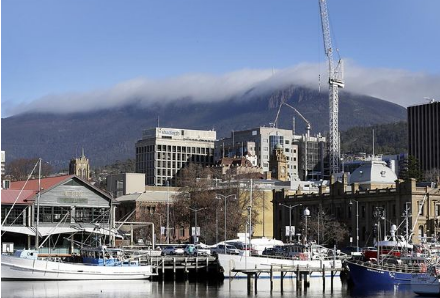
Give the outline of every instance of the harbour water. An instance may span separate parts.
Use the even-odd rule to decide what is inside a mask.
[[[259,279],[257,286],[257,295],[253,292],[248,296],[247,289],[247,281],[243,279],[225,280],[219,284],[198,282],[148,281],[29,281],[25,282],[1,281],[1,298],[38,298],[42,297],[85,298],[155,298],[182,297],[201,298],[205,297],[214,298],[224,298],[257,297],[261,298],[296,297],[320,298],[325,297],[343,298],[356,297],[375,298],[390,297],[407,298],[416,296],[409,287],[404,287],[388,289],[375,289],[368,286],[364,288],[352,288],[335,277],[333,291],[330,287],[330,277],[326,281],[326,286],[324,291],[321,278],[312,278],[307,289],[296,290],[296,279],[285,280],[282,294],[279,279],[275,280],[272,293],[270,291],[270,279]]]

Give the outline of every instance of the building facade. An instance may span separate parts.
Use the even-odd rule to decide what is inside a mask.
[[[136,173],[145,173],[145,183],[148,185],[163,186],[168,184],[175,185],[175,178],[179,171],[186,165],[190,163],[200,164],[203,166],[209,166],[214,164],[214,142],[216,139],[216,131],[210,131],[167,128],[156,128],[144,130],[143,134],[143,138],[136,143]]]
[[[298,179],[298,150],[297,145],[293,144],[293,135],[292,130],[281,129],[273,127],[259,127],[253,129],[242,131],[236,131],[232,132],[231,137],[216,141],[215,146],[215,161],[217,161],[224,157],[238,157],[250,155],[256,155],[257,164],[253,164],[256,166],[261,167],[263,172],[270,172],[270,157],[277,144],[281,145],[288,164],[288,173],[289,179]]]
[[[303,239],[305,231],[304,222],[305,222],[304,209],[307,208],[310,212],[308,219],[309,226],[307,239],[322,244],[333,244],[331,243],[323,243],[323,216],[339,222],[347,229],[348,233],[342,243],[338,243],[339,247],[350,246],[373,246],[377,236],[378,219],[375,214],[380,209],[383,215],[380,221],[379,229],[382,240],[384,235],[389,235],[391,224],[398,226],[398,235],[406,235],[406,227],[404,215],[409,215],[408,223],[410,238],[414,244],[431,239],[439,239],[440,233],[440,188],[418,187],[415,180],[403,181],[396,182],[393,187],[360,189],[358,183],[350,184],[346,174],[341,181],[331,181],[330,187],[320,186],[318,192],[304,194],[300,192],[293,193],[283,190],[274,192],[274,237],[278,239],[287,240],[284,232],[290,221],[295,228],[296,238]],[[321,234],[317,231],[310,230],[310,226],[317,227],[321,218]],[[290,214],[288,208],[283,208],[280,203],[290,206],[296,206]]]
[[[45,237],[50,237],[39,251],[45,253],[62,253],[69,254],[75,251],[74,242],[78,241],[92,245],[100,244],[88,242],[96,239],[96,235],[101,234],[109,236],[109,220],[113,211],[113,206],[111,197],[87,182],[73,175],[68,175],[35,180],[11,182],[10,188],[1,190],[1,216],[4,223],[1,228],[2,232],[1,242],[14,243],[15,248],[30,248],[43,243]],[[92,233],[95,237],[90,237]],[[66,241],[67,237],[71,241]]]
[[[433,101],[433,102],[426,104],[408,107],[407,111],[408,119],[408,154],[417,158],[420,163],[421,169],[423,171],[434,169],[440,169],[440,103]]]

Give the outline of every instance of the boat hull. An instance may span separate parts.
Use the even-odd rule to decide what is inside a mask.
[[[272,265],[274,269],[282,267],[292,267],[285,270],[291,270],[291,272],[285,272],[284,278],[296,278],[294,267],[298,267],[302,269],[308,267],[317,269],[317,271],[311,273],[312,277],[317,276],[322,277],[322,269],[324,265],[325,271],[324,269],[325,276],[331,276],[332,272],[331,269],[335,268],[339,270],[342,269],[342,264],[341,260],[298,260],[279,258],[275,258],[260,256],[248,256],[238,255],[218,254],[219,265],[223,267],[225,277],[246,278],[246,274],[239,272],[235,272],[232,270],[258,269],[265,270],[259,276],[259,278],[270,278],[270,272],[268,272]],[[279,272],[274,271],[273,278],[279,278]],[[333,276],[340,275],[340,271],[333,271]]]
[[[1,261],[1,279],[4,280],[134,280],[147,279],[154,275],[152,266],[92,266],[83,264],[58,262],[35,259],[27,259],[3,255]]]
[[[410,285],[412,273],[410,272],[401,272],[393,270],[390,270],[379,267],[368,266],[364,263],[360,264],[352,262],[347,262],[350,272],[350,277],[352,281],[356,286],[377,287],[379,286],[382,287],[398,285]]]
[[[412,277],[411,284],[411,288],[413,292],[419,295],[439,295],[440,293],[440,281],[437,277],[424,273],[426,274],[420,273],[422,274],[414,274]]]

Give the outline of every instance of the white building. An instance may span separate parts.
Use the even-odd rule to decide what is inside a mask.
[[[168,180],[169,185],[174,185],[176,175],[182,167],[190,163],[196,163],[205,166],[214,164],[214,142],[216,139],[216,132],[211,130],[207,131],[170,128],[158,128],[144,130],[143,134],[143,138],[136,143],[136,173],[146,173],[145,183],[148,185],[166,185]]]

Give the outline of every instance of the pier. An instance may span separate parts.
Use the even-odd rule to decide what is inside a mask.
[[[156,267],[158,274],[156,278],[162,279],[181,279],[185,280],[191,277],[192,278],[199,279],[214,278],[223,279],[223,272],[217,258],[213,256],[159,256],[150,258],[150,264]]]
[[[237,274],[241,273],[247,275],[247,291],[249,295],[252,291],[252,284],[251,280],[254,279],[254,294],[256,294],[258,289],[258,280],[259,276],[263,273],[269,274],[270,278],[270,291],[273,292],[273,279],[275,274],[279,274],[281,282],[280,285],[281,289],[280,290],[282,294],[284,290],[283,284],[285,275],[289,273],[294,273],[296,276],[296,285],[297,289],[302,289],[302,288],[306,291],[309,286],[309,280],[311,273],[316,272],[322,273],[322,285],[324,291],[326,285],[325,280],[326,272],[330,271],[331,275],[331,289],[333,289],[333,283],[334,277],[337,272],[341,272],[346,269],[340,268],[327,268],[327,270],[325,266],[319,267],[299,266],[287,266],[271,265],[270,268],[264,269],[232,269],[231,271]],[[234,279],[234,277],[231,277],[230,280]]]

